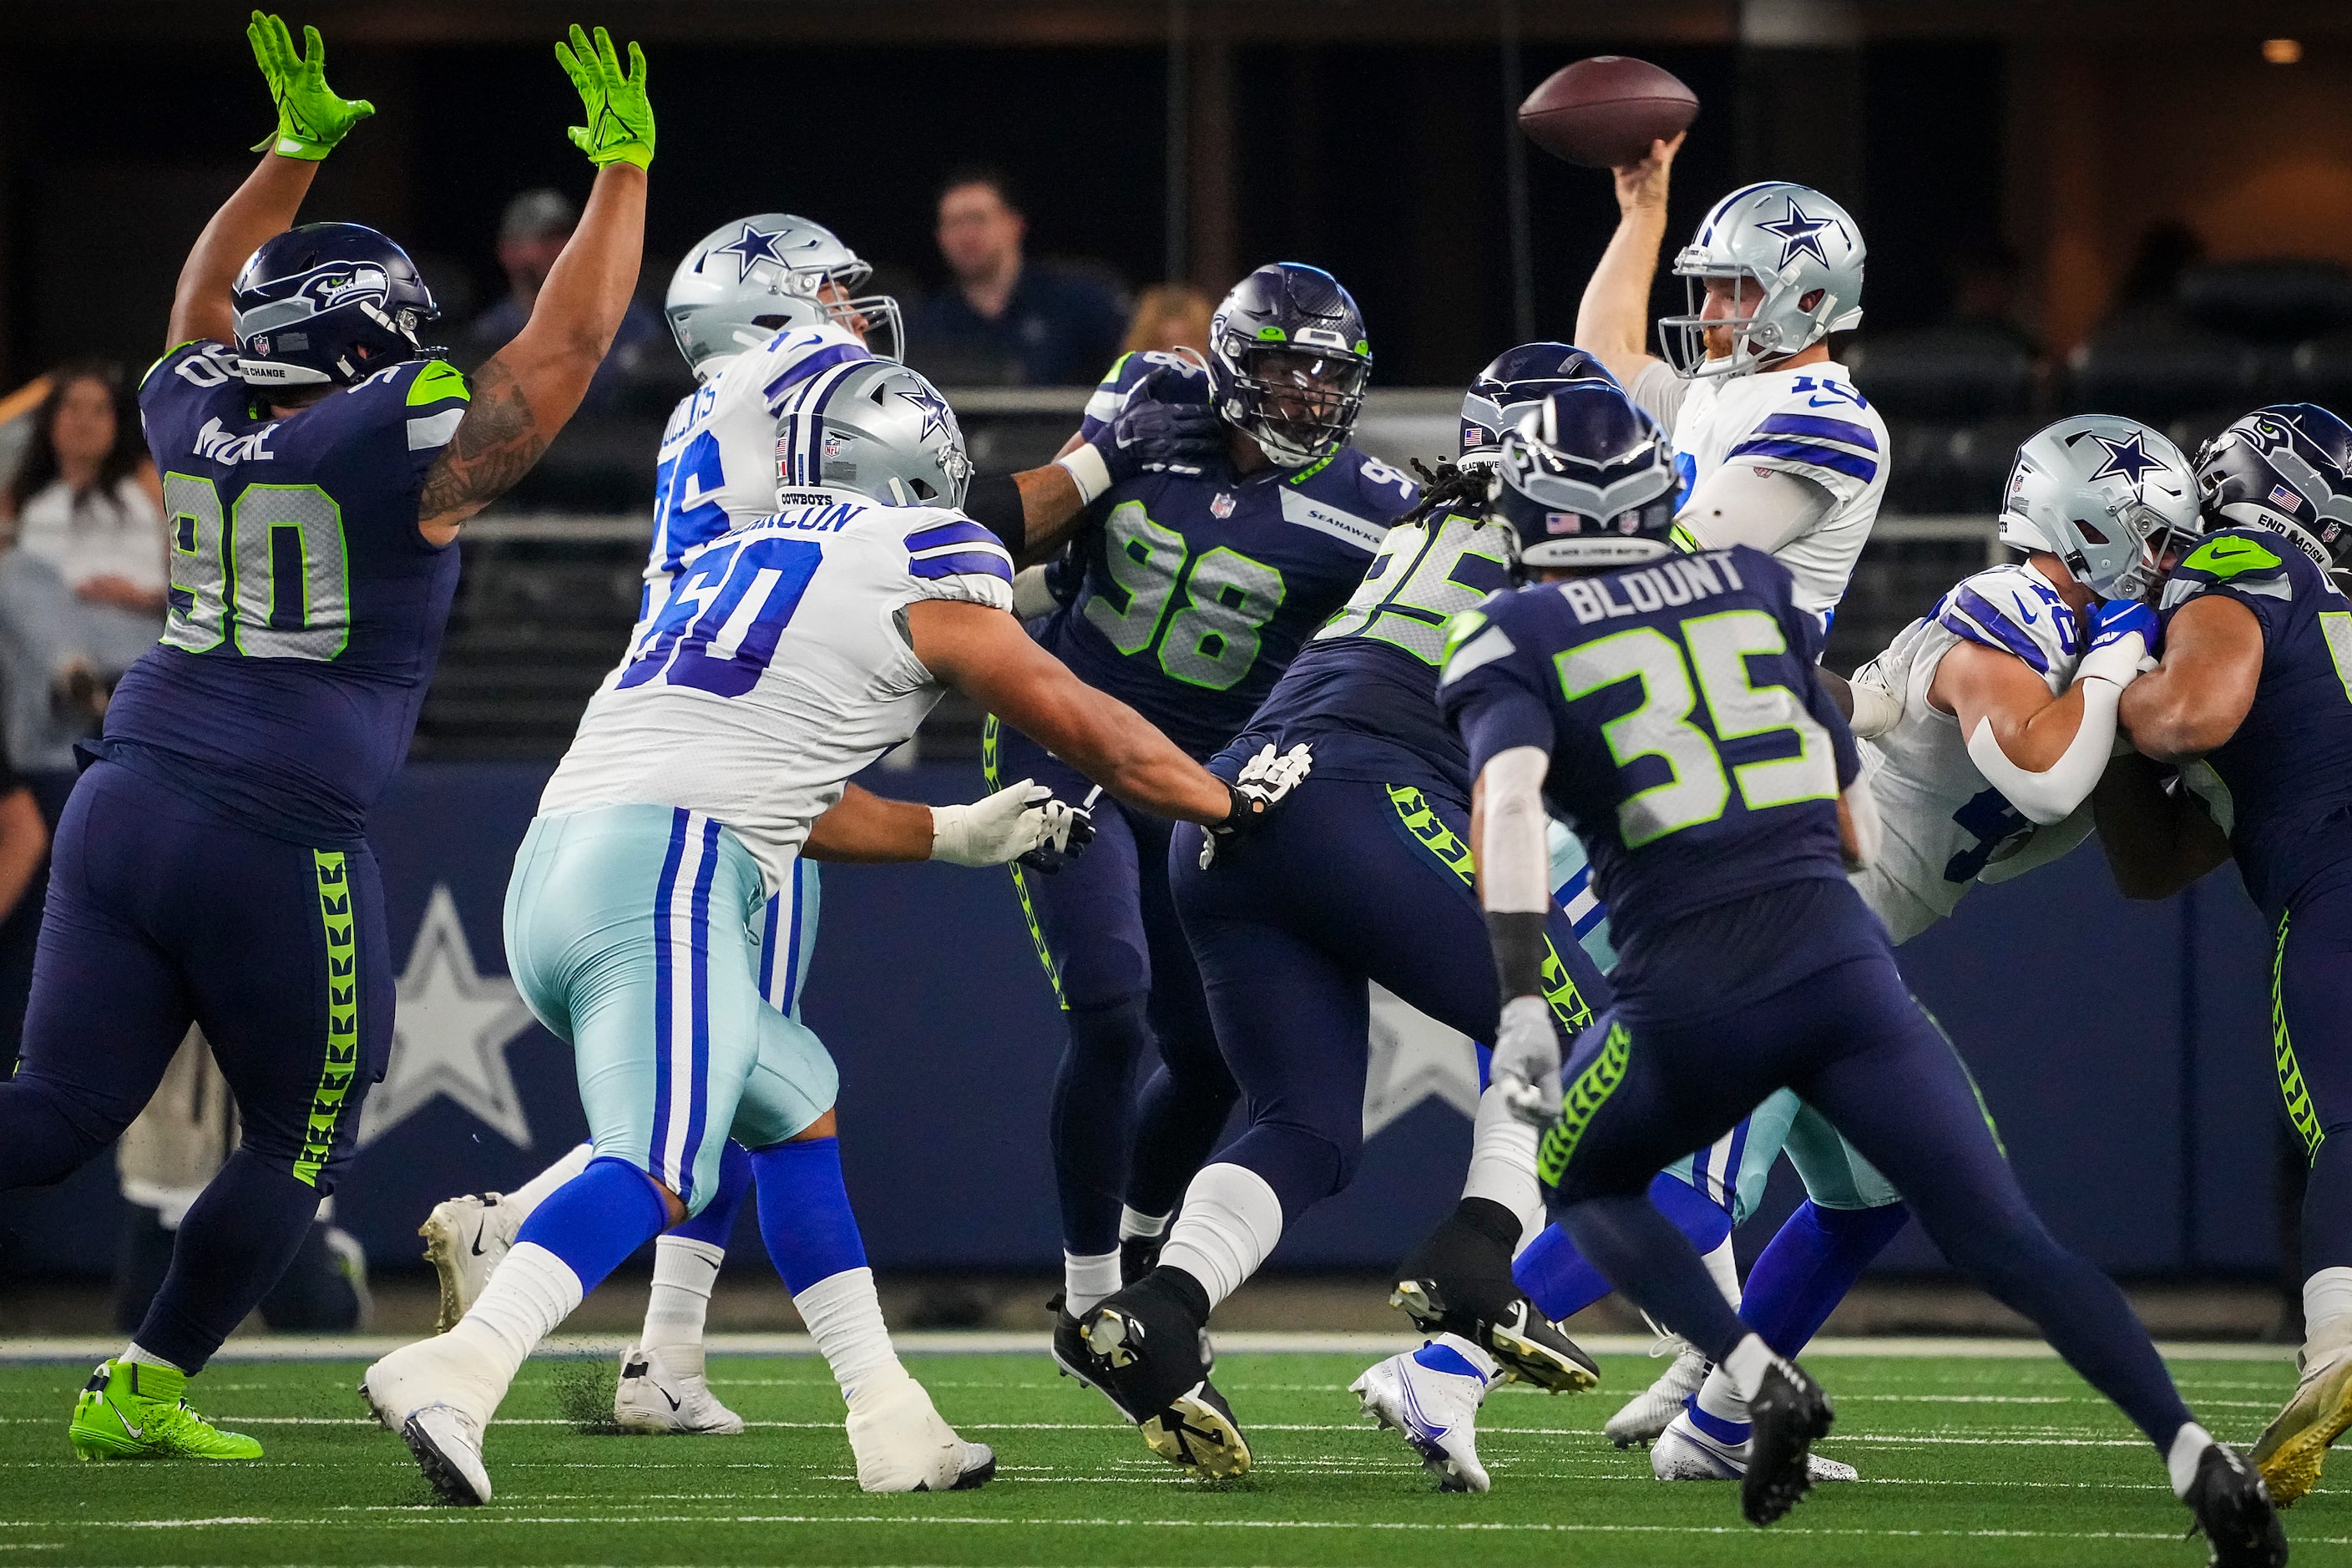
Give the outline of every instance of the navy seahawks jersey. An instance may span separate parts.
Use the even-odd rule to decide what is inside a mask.
[[[2278,533],[2236,527],[2208,535],[2169,576],[2160,599],[2165,621],[2200,596],[2220,595],[2246,605],[2261,626],[2263,661],[2252,706],[2231,740],[2183,771],[2184,781],[2204,799],[2230,839],[2249,893],[2273,921],[2310,875],[2352,857],[2352,604],[2321,567]]]
[[[1509,584],[1510,532],[1504,524],[1448,513],[1392,529],[1353,595],[1302,650],[1225,756],[1242,761],[1268,742],[1283,752],[1300,742],[1312,744],[1316,775],[1379,783],[1410,783],[1450,791],[1466,802],[1469,785],[1466,752],[1436,705],[1437,671],[1448,620]]]
[[[1240,477],[1220,458],[1198,476],[1149,472],[1114,487],[1093,505],[1100,524],[1089,530],[1080,550],[1081,581],[1073,601],[1049,619],[1039,639],[1084,681],[1127,701],[1194,757],[1208,758],[1241,731],[1307,640],[1356,590],[1392,522],[1418,499],[1411,479],[1350,447],[1297,471],[1270,467]],[[1122,358],[1090,405],[1084,431],[1093,433],[1126,390],[1156,366],[1149,355]]]
[[[1817,618],[1795,607],[1790,573],[1766,553],[1740,545],[1498,595],[1453,625],[1441,677],[1440,703],[1465,742],[1473,773],[1503,750],[1533,744],[1553,757],[1545,789],[1553,810],[1584,842],[1617,944],[1631,962],[1681,917],[1765,889],[1815,879],[1844,880],[1835,801],[1860,769],[1853,735],[1815,673]]]
[[[173,351],[150,370],[139,392],[145,434],[162,479],[172,531],[167,618],[163,638],[121,678],[94,752],[205,799],[257,830],[299,842],[350,841],[363,836],[367,808],[404,756],[437,656],[459,569],[457,551],[428,544],[417,529],[420,487],[462,419],[469,395],[464,376],[442,361],[404,361],[284,419],[270,417],[234,371],[226,347],[205,341]]]

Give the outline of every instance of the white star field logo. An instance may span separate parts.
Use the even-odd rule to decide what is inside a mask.
[[[1378,985],[1370,987],[1370,1064],[1363,1109],[1362,1132],[1367,1141],[1426,1100],[1437,1098],[1466,1117],[1475,1118],[1480,1093],[1475,1047],[1468,1037],[1432,1019]]]
[[[359,1142],[364,1147],[442,1094],[509,1142],[521,1149],[532,1146],[532,1134],[505,1058],[508,1047],[535,1021],[508,975],[480,973],[447,886],[435,887],[404,972],[398,978],[394,1036],[387,1075],[365,1100]]]

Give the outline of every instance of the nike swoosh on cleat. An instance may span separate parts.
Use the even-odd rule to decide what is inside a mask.
[[[135,1440],[144,1440],[144,1426],[132,1426],[118,1407],[113,1410],[128,1436]]]
[[[659,1390],[669,1404],[674,1413],[682,1408],[682,1403],[665,1389]]]

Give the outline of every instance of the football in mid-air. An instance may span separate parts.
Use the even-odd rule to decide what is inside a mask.
[[[1687,85],[1660,67],[1630,57],[1597,56],[1572,63],[1549,76],[1527,97],[1517,112],[1520,128],[1538,146],[1570,163],[1595,168],[1612,168],[1640,161],[1654,140],[1670,139],[1690,126],[1698,112],[1698,100]]]

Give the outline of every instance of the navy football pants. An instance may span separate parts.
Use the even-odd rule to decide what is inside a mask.
[[[2073,1368],[2122,1408],[2161,1448],[2189,1416],[2162,1363],[2122,1295],[2106,1277],[2059,1246],[2043,1227],[2012,1173],[1975,1086],[1948,1040],[1912,998],[1880,931],[1875,952],[1807,973],[1793,963],[1787,985],[1731,1009],[1683,1013],[1703,992],[1643,997],[1643,1017],[1629,1024],[1613,1011],[1585,1035],[1564,1073],[1564,1113],[1539,1145],[1539,1173],[1556,1191],[1557,1214],[1582,1252],[1640,1306],[1718,1361],[1746,1331],[1681,1234],[1650,1204],[1645,1192],[1658,1171],[1683,1153],[1717,1140],[1773,1090],[1788,1086],[1813,1106],[1894,1184],[1946,1257],[2035,1325]],[[1854,952],[1860,944],[1840,939],[1874,918],[1847,882],[1819,880],[1759,894],[1777,907],[1755,925],[1786,933],[1792,957],[1817,942],[1823,951]]]
[[[243,1141],[179,1229],[171,1270],[137,1337],[139,1344],[194,1372],[278,1279],[352,1150],[362,1097],[388,1059],[394,992],[376,864],[363,843],[318,849],[257,835],[129,769],[100,762],[80,777],[58,824],[18,1073],[0,1089],[0,1190],[56,1183],[106,1149],[147,1103],[192,1022],[201,1025],[239,1106]]]
[[[2277,921],[2273,997],[2273,1053],[2285,1114],[2311,1163],[2301,1215],[2302,1263],[2306,1275],[2329,1267],[2352,1266],[2352,1015],[2347,1012],[2347,998],[2352,998],[2352,865],[2322,874],[2301,889]]]
[[[1247,1128],[1220,1157],[1258,1173],[1282,1199],[1286,1223],[1349,1183],[1360,1154],[1369,1053],[1369,982],[1376,982],[1418,1010],[1475,1041],[1492,1041],[1501,1000],[1485,918],[1472,886],[1467,805],[1457,797],[1412,785],[1315,777],[1300,787],[1261,830],[1220,847],[1209,870],[1197,866],[1202,830],[1187,824],[1174,835],[1170,874],[1224,1056],[1245,1096]],[[1545,971],[1555,1015],[1570,1034],[1608,1002],[1609,989],[1556,908],[1550,935],[1556,959]]]
[[[1121,805],[1104,794],[1091,808],[1097,837],[1082,857],[1053,876],[1011,868],[1030,930],[1068,1021],[1069,1037],[1056,1072],[1050,1123],[1066,1248],[1074,1255],[1097,1256],[1115,1249],[1122,1201],[1144,1214],[1166,1215],[1217,1142],[1238,1093],[1219,1053],[1190,949],[1170,898],[1166,869],[1171,823]],[[983,766],[992,789],[1031,777],[1074,804],[1087,799],[1093,783],[992,716],[983,735]],[[1136,1065],[1155,1042],[1160,1063],[1138,1098],[1133,1084]]]

